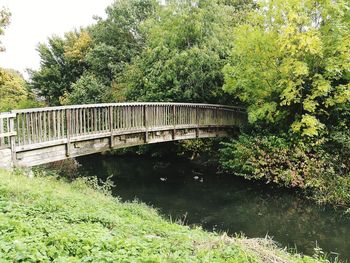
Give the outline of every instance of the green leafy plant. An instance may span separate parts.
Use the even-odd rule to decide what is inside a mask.
[[[330,0],[323,1],[299,0],[284,1],[280,0],[258,1],[259,8],[251,12],[248,19],[239,26],[234,29],[235,38],[230,61],[224,68],[225,80],[224,90],[233,94],[248,106],[249,119],[251,123],[273,124],[280,129],[289,129],[304,136],[311,137],[320,136],[325,131],[331,120],[338,117],[332,114],[334,108],[350,103],[350,31],[349,2],[344,0],[334,2]]]

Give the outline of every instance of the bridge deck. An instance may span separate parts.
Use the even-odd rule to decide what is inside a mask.
[[[175,140],[221,136],[227,136],[234,128],[238,128],[246,122],[246,112],[243,108],[221,105],[174,103],[116,103],[114,104],[102,104],[80,105],[17,110],[7,113],[0,113],[0,167],[17,166],[31,166],[107,150],[137,145]]]

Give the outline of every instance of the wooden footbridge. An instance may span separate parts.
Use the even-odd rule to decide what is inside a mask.
[[[118,103],[114,104],[98,104],[40,108],[20,110],[15,110],[8,113],[0,113],[0,167],[27,167],[100,152],[108,150],[145,144],[187,139],[228,136],[245,124],[247,118],[245,110],[239,107],[203,104],[167,103]]]

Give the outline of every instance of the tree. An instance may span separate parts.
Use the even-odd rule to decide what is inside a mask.
[[[62,37],[54,36],[48,39],[48,44],[39,44],[38,50],[41,61],[41,68],[37,71],[31,71],[31,76],[30,85],[33,90],[37,90],[39,94],[45,98],[49,105],[59,105],[60,101],[60,97],[66,93],[71,91],[71,85],[76,82],[88,67],[87,63],[85,61],[85,57],[90,48],[91,43],[91,39],[87,31],[83,30],[66,33],[63,39]]]
[[[107,86],[104,86],[98,78],[91,74],[87,73],[83,75],[76,83],[72,84],[72,92],[68,93],[61,97],[61,104],[65,105],[70,104],[90,104],[97,103],[106,102],[112,99],[110,92]]]
[[[253,123],[273,124],[280,128],[290,128],[294,131],[304,136],[318,136],[336,116],[332,114],[336,108],[340,108],[349,105],[350,99],[350,5],[348,1],[342,0],[333,1],[329,0],[316,1],[306,0],[272,0],[259,2],[259,9],[250,13],[249,18],[245,23],[237,27],[234,31],[235,38],[233,42],[234,46],[231,52],[230,63],[224,68],[225,80],[224,90],[234,95],[248,106],[249,120]]]
[[[132,59],[140,53],[144,45],[145,38],[140,28],[146,19],[153,16],[159,6],[158,2],[154,0],[123,0],[116,1],[106,9],[107,19],[98,19],[97,24],[91,27],[89,31],[93,37],[94,45],[91,51],[87,54],[86,61],[90,66],[93,73],[101,78],[105,85],[112,86],[116,78],[124,73],[125,67],[130,63]]]
[[[3,112],[18,108],[23,108],[36,106],[40,105],[36,102],[35,102],[33,94],[30,93],[28,89],[25,81],[23,77],[17,71],[0,68],[0,112]]]
[[[223,76],[221,70],[225,63],[234,37],[229,33],[237,18],[236,10],[233,6],[216,1],[203,1],[171,1],[164,7],[159,10],[157,16],[150,18],[144,23],[143,30],[146,40],[146,45],[141,54],[133,60],[120,81],[126,92],[127,100],[205,102],[224,102],[229,100],[222,92]]]

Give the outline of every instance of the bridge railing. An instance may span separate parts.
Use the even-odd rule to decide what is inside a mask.
[[[0,149],[9,148],[14,141],[12,138],[17,135],[16,134],[14,126],[15,117],[16,115],[12,113],[0,113]]]
[[[13,115],[4,115],[0,120],[0,131],[1,145],[9,145],[9,138],[14,134],[8,134],[10,131],[11,118],[13,118],[13,127],[12,132],[16,132],[15,143],[17,147],[52,142],[61,140],[65,142],[71,140],[86,138],[88,139],[100,135],[112,134],[127,132],[147,132],[148,130],[185,128],[207,126],[228,126],[239,125],[245,122],[246,116],[245,110],[239,107],[232,107],[219,105],[201,104],[169,103],[116,103],[114,104],[96,104],[54,107],[40,108],[20,110],[15,110],[10,113]]]

